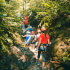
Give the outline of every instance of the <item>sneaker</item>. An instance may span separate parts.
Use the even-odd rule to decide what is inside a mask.
[[[38,63],[37,61],[37,65],[40,65],[39,61]]]

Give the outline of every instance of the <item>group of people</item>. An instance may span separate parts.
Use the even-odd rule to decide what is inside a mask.
[[[34,49],[35,47],[36,38],[35,31],[31,30],[33,29],[28,27],[25,31],[25,35],[21,36],[23,37],[26,37],[26,41],[23,43],[27,46],[31,46],[30,47]],[[32,46],[33,46],[34,47],[32,47]]]
[[[44,68],[46,61],[46,57],[47,47],[47,43],[49,46],[50,42],[50,38],[49,34],[48,34],[45,26],[41,27],[41,30],[40,28],[36,30],[38,31],[33,30],[33,29],[29,24],[28,27],[24,30],[22,31],[26,33],[26,34],[21,37],[26,37],[25,45],[28,46],[30,46],[28,47],[33,49],[31,50],[35,50],[35,48],[38,52],[38,56],[36,57],[38,57],[37,61],[37,65],[39,65],[40,54],[42,53],[42,68]]]

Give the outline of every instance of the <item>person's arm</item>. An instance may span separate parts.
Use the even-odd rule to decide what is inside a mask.
[[[24,24],[24,20],[21,24],[21,25]]]
[[[50,39],[48,39],[48,44],[50,44]]]
[[[47,33],[47,41],[48,39],[47,43],[50,44],[50,37]]]
[[[41,43],[41,39],[40,37],[37,48],[39,48],[39,47]]]
[[[28,30],[26,30],[22,33],[24,33]]]
[[[21,26],[23,23],[22,21]]]
[[[21,24],[21,25],[25,23],[25,19]]]
[[[27,37],[27,35],[23,35],[25,36],[21,36],[23,37]]]

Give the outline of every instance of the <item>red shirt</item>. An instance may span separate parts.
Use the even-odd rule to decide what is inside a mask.
[[[50,37],[47,33],[45,38],[45,34],[44,33],[40,35],[41,40],[41,44],[47,44],[48,39],[50,39]]]
[[[28,20],[28,16],[23,17],[26,19],[22,22],[26,25],[29,24]]]
[[[28,20],[24,20],[23,22],[25,25],[29,24]]]

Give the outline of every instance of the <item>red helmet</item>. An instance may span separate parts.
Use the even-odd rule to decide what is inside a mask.
[[[46,31],[46,27],[42,27],[41,30],[42,31]]]
[[[34,34],[36,32],[32,31],[31,30],[31,34]]]
[[[37,32],[41,32],[40,28],[39,30],[38,28]]]

